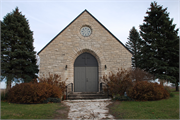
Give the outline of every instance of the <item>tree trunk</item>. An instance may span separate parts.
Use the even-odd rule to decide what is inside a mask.
[[[176,91],[179,91],[179,86],[177,84],[176,88]]]
[[[12,79],[8,78],[7,79],[6,91],[9,91],[11,87],[11,80]]]
[[[179,91],[179,87],[177,82],[177,80],[175,84],[176,86],[176,91]]]
[[[161,86],[162,85],[163,86],[164,81],[160,79],[159,81]]]

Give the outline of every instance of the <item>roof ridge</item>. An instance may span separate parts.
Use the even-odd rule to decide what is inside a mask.
[[[67,28],[77,19],[85,12],[86,12],[96,20],[99,24],[113,36],[117,41],[121,44],[132,54],[132,53],[120,40],[108,30],[105,26],[94,17],[86,8],[84,11],[83,11],[72,21],[61,31],[49,42],[36,54],[39,55],[41,51],[43,51],[54,39],[58,36]]]

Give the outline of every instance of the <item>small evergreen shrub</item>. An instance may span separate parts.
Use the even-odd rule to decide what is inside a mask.
[[[59,98],[48,98],[42,102],[45,103],[50,103],[48,102],[56,103],[60,103],[61,101],[61,99]]]
[[[168,98],[169,96],[169,95],[168,91],[165,90],[163,86],[158,84],[159,83],[150,83],[146,81],[138,81],[140,82],[136,82],[136,83],[131,89],[127,91],[127,95],[131,98],[135,100],[146,101],[158,100]]]
[[[134,101],[134,100],[127,96],[125,96],[115,95],[113,99],[113,100],[124,101]]]
[[[170,93],[170,97],[173,97],[176,96],[172,93]]]
[[[62,94],[62,92],[60,88],[54,85],[52,85],[45,83],[33,83],[29,82],[31,83],[25,83],[17,84],[9,90],[8,95],[8,101],[14,103],[43,103],[44,99],[45,101],[46,99],[51,97],[56,98],[61,98]]]

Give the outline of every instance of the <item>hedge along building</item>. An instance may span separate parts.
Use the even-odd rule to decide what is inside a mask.
[[[46,45],[43,49],[38,52],[40,59],[40,67],[39,74],[40,76],[45,75],[49,73],[54,74],[59,74],[65,80],[67,77],[66,85],[72,83],[73,83],[73,92],[99,92],[100,90],[101,77],[105,74],[107,74],[111,71],[113,72],[117,72],[118,68],[123,68],[127,69],[131,67],[131,59],[132,55],[128,49],[104,26],[92,15],[86,10],[85,10],[78,16],[66,27]]]

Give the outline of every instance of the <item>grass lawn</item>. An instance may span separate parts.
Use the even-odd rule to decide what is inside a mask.
[[[66,106],[65,107],[62,103],[58,103],[42,104],[14,104],[6,102],[1,101],[1,119],[55,119],[53,118],[62,119],[66,119],[67,117],[68,110]],[[66,111],[63,111],[64,110]]]
[[[168,99],[161,100],[157,101],[147,101],[143,102],[137,101],[124,101],[122,102],[118,101],[114,101],[113,104],[109,105],[110,114],[114,115],[116,119],[179,119],[179,92],[172,92],[175,96]]]

